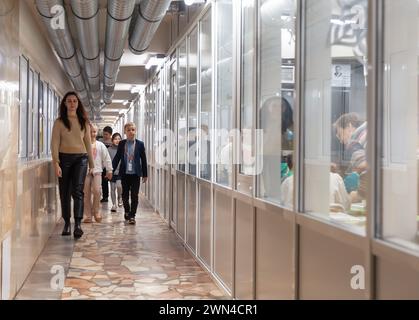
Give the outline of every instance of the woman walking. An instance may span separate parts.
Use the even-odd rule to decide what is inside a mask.
[[[91,147],[90,128],[86,112],[78,96],[75,92],[68,92],[61,101],[59,118],[55,120],[53,128],[51,144],[52,157],[56,175],[59,177],[59,186],[62,214],[65,224],[62,235],[66,236],[71,234],[71,226],[70,222],[71,214],[71,197],[73,198],[74,204],[74,215],[75,225],[73,234],[75,238],[80,238],[83,234],[81,227],[81,223],[83,216],[84,191],[83,193],[85,178],[87,173],[88,167],[93,171],[94,165]]]

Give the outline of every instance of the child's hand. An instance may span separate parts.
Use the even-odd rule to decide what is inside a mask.
[[[142,180],[143,183],[147,182],[148,178],[149,177],[143,177]]]
[[[112,172],[107,172],[106,175],[106,177],[109,181],[112,180],[112,176],[113,176]]]

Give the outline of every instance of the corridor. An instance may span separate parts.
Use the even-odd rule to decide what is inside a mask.
[[[102,205],[102,223],[83,224],[84,235],[80,240],[74,241],[73,237],[61,237],[62,223],[58,225],[20,291],[15,299],[110,299],[114,300],[153,299],[226,299],[223,293],[212,280],[208,273],[202,269],[185,249],[173,230],[155,213],[146,200],[142,197],[136,226],[129,225],[124,221],[122,208],[118,208],[118,213],[110,213],[110,203]],[[65,273],[64,289],[55,289],[50,280],[57,274],[50,272],[54,266],[64,267]]]
[[[419,0],[7,0],[0,0],[0,300],[37,300],[138,299],[142,302],[182,300],[173,304],[231,305],[244,300],[362,300],[419,299]],[[123,207],[111,214],[111,190],[122,186],[127,215],[136,213],[127,204],[129,192],[135,205],[140,183],[141,202],[134,225],[125,223]],[[82,224],[82,219],[101,209],[102,223]],[[93,211],[84,206],[93,192],[96,197]]]

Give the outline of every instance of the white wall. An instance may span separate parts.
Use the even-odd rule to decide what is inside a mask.
[[[31,66],[37,71],[41,73],[41,77],[52,85],[60,95],[64,95],[66,91],[72,90],[72,87],[64,71],[63,70],[58,57],[52,49],[47,39],[47,31],[35,15],[33,1],[26,0],[24,1],[20,1],[20,19],[19,23],[20,31],[19,33],[20,47],[21,54],[25,55],[29,60]]]

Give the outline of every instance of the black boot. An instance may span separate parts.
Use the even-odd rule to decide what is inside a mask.
[[[62,236],[66,236],[71,235],[71,225],[70,220],[65,220],[65,224],[62,232]]]
[[[73,231],[74,238],[78,239],[79,238],[83,235],[83,232],[81,228],[81,220],[83,219],[77,218],[75,220],[75,224],[74,233]]]

